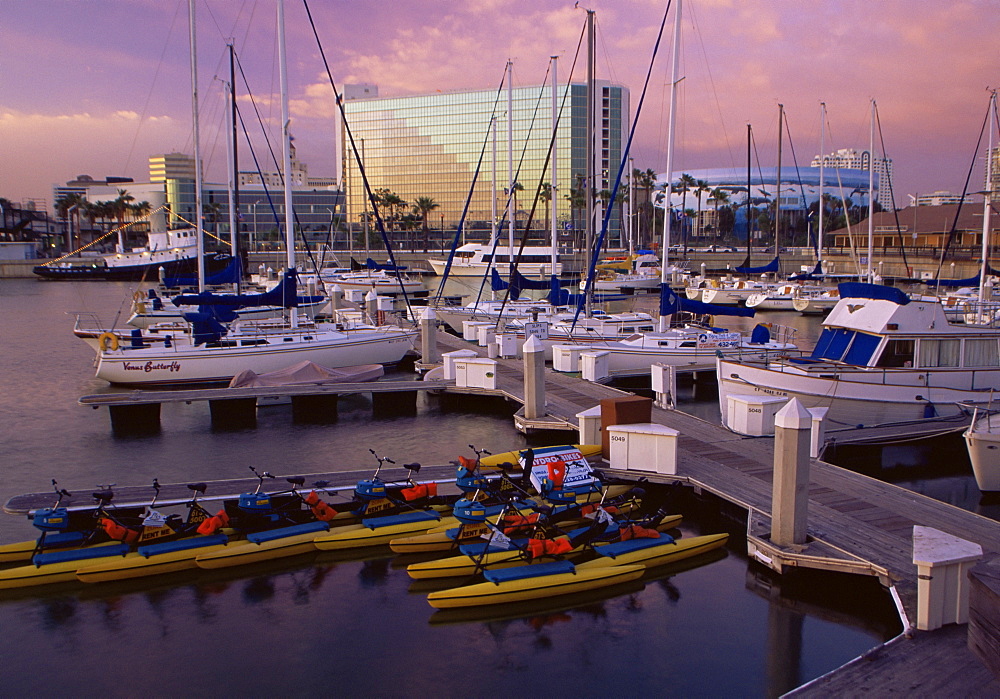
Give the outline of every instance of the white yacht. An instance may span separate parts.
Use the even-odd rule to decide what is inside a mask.
[[[969,456],[975,478],[980,491],[985,493],[1000,491],[1000,411],[976,408],[970,426],[964,433]]]
[[[489,244],[470,243],[457,248],[449,270],[449,275],[481,277],[487,275],[491,267],[496,269],[503,275],[509,275],[512,254],[509,246],[499,245],[495,247]],[[551,248],[546,246],[525,246],[517,263],[517,270],[524,275],[553,275],[558,276],[562,274],[563,266],[557,255],[557,261],[553,270]],[[431,259],[427,260],[436,274],[443,275],[447,264],[447,259]],[[518,247],[515,247],[513,257],[517,257]]]
[[[839,285],[840,299],[823,324],[823,331],[810,357],[757,361],[722,358],[717,361],[720,404],[724,422],[728,427],[727,405],[729,395],[798,398],[807,408],[828,407],[827,419],[834,425],[873,425],[965,413],[961,404],[986,404],[1000,387],[1000,330],[997,326],[950,323],[939,298],[928,296],[909,296],[899,289],[866,283],[846,283]]]

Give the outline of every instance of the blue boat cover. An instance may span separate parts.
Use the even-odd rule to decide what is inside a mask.
[[[224,534],[214,534],[216,535],[199,536],[195,536],[172,541],[147,545],[138,548],[138,553],[147,558],[168,553],[216,545],[225,544],[229,541],[228,536]]]
[[[498,584],[504,582],[530,578],[544,577],[559,574],[575,572],[575,565],[569,561],[554,561],[547,563],[526,565],[485,571],[483,575],[488,581]]]
[[[737,273],[744,274],[759,274],[776,273],[779,271],[780,261],[777,255],[771,262],[766,265],[758,267],[738,266],[734,268]]]
[[[247,540],[252,543],[259,544],[279,539],[303,534],[329,531],[330,527],[328,523],[317,521],[254,533],[247,536]]]
[[[130,551],[130,545],[122,543],[117,545],[101,546],[64,551],[36,554],[31,561],[38,567],[57,563],[115,556],[123,556]]]
[[[753,317],[756,309],[741,307],[720,305],[707,303],[682,297],[672,290],[668,284],[661,282],[660,301],[660,316],[671,315],[680,311],[696,314],[709,315],[726,315],[746,317]]]
[[[838,285],[838,291],[841,299],[846,298],[866,298],[876,300],[887,300],[904,306],[910,302],[909,296],[899,289],[882,285],[860,282],[843,282]]]
[[[659,538],[639,538],[626,541],[612,543],[595,547],[594,551],[602,556],[613,558],[634,551],[638,551],[657,546],[673,544],[675,540],[670,536],[662,533]]]
[[[440,520],[439,515],[433,511],[421,511],[404,512],[402,514],[362,519],[362,525],[370,529],[374,529],[413,522],[433,520]]]

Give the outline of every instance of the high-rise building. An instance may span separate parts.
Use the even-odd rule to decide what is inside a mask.
[[[826,155],[816,155],[810,165],[816,169],[822,164],[825,169],[848,169],[869,171],[872,153],[868,150],[860,150],[844,148]],[[891,158],[876,158],[874,163],[875,185],[876,193],[875,200],[886,210],[893,210],[892,173],[893,163]],[[831,188],[836,182],[835,175],[831,172],[826,181]],[[898,201],[896,206],[903,206]]]
[[[175,152],[174,153],[153,155],[148,158],[150,182],[164,182],[169,179],[195,179],[195,162],[194,158],[186,154]]]
[[[399,97],[353,97],[378,92],[372,85],[363,91],[344,88],[346,121],[358,153],[356,159],[342,127],[344,147],[343,168],[349,219],[358,222],[369,208],[357,160],[362,160],[371,190],[387,189],[411,205],[420,197],[431,197],[438,206],[431,215],[438,225],[452,227],[462,218],[468,200],[465,229],[489,230],[494,209],[499,220],[504,214],[510,180],[515,182],[517,220],[522,224],[528,218],[539,183],[551,183],[551,167],[545,167],[551,138],[551,88],[547,86],[513,88],[512,131],[513,179],[508,173],[508,119],[506,90],[486,90]],[[587,92],[584,84],[560,85],[556,95],[564,105],[556,135],[557,189],[554,198],[561,230],[583,229],[585,199],[581,195],[586,170],[587,136]],[[629,89],[604,81],[596,81],[594,158],[596,180],[593,189],[596,193],[611,189],[621,161],[629,120]],[[531,230],[547,231],[550,202],[542,200],[537,204]],[[617,241],[617,214],[611,227]]]

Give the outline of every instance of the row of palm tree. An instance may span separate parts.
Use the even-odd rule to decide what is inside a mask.
[[[386,225],[388,231],[394,231],[398,230],[404,233],[404,244],[409,242],[412,249],[416,249],[416,240],[411,241],[409,233],[419,227],[422,232],[422,242],[424,253],[429,249],[429,214],[440,206],[432,197],[424,196],[417,197],[412,205],[387,188],[374,189],[373,199],[383,221]]]
[[[124,189],[119,189],[117,198],[109,201],[90,201],[78,193],[65,193],[53,204],[58,217],[66,221],[70,221],[70,211],[76,218],[76,234],[79,242],[79,233],[82,227],[80,222],[85,219],[89,221],[91,230],[97,229],[106,232],[113,225],[123,225],[127,220],[135,221],[149,215],[152,208],[148,201],[135,202],[135,198]]]

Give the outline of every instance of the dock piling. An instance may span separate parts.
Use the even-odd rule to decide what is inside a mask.
[[[544,347],[539,339],[535,336],[530,336],[522,346],[524,370],[525,393],[524,414],[526,419],[536,419],[545,415],[545,370]]]
[[[437,364],[441,362],[441,356],[437,347],[437,317],[433,308],[428,306],[423,311],[420,322],[421,336],[421,353],[422,351],[421,363],[425,365]]]
[[[771,539],[774,544],[785,547],[800,546],[806,543],[811,434],[812,430],[812,414],[794,397],[775,416],[775,432],[772,492],[772,520]]]

